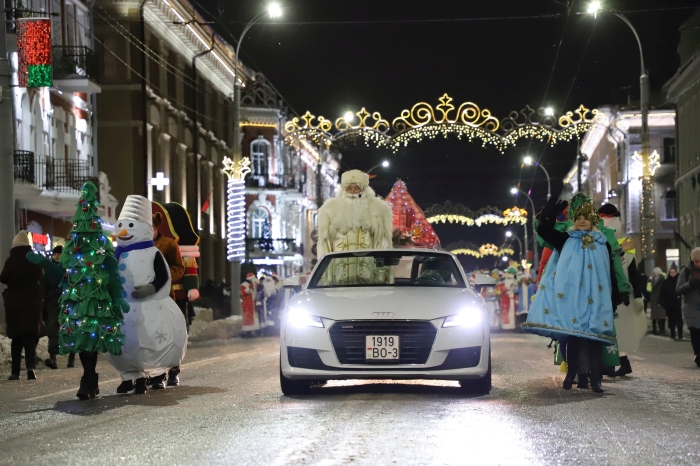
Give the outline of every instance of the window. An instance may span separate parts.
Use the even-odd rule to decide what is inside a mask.
[[[664,220],[674,220],[677,218],[676,211],[676,191],[672,190],[666,192],[664,199]]]
[[[662,163],[675,163],[676,155],[676,147],[675,138],[663,138],[663,158]]]
[[[264,225],[269,222],[269,216],[267,210],[262,208],[258,208],[253,211],[251,218],[251,238],[261,238],[263,230]]]
[[[256,177],[267,177],[267,166],[268,144],[261,136],[257,140],[252,142],[250,147],[251,151],[252,176]]]

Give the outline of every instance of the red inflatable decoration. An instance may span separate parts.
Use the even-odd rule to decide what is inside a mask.
[[[440,248],[440,242],[438,237],[430,224],[427,220],[422,210],[417,204],[409,193],[403,181],[398,180],[394,185],[386,200],[393,210],[393,230],[399,230],[402,236],[410,238],[412,242],[416,247],[427,248]]]

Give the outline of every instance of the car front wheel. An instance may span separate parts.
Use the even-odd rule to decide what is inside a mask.
[[[300,395],[308,393],[310,389],[310,382],[307,380],[292,380],[285,377],[282,372],[280,367],[280,382],[281,390],[283,394],[289,396],[296,395]]]
[[[460,380],[459,382],[463,392],[475,395],[485,395],[489,394],[492,386],[492,375],[491,352],[489,348],[489,360],[487,373],[480,379],[472,380],[474,379],[464,380]]]

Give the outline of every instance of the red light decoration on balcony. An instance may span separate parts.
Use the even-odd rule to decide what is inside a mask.
[[[47,87],[53,85],[52,55],[51,19],[23,18],[17,20],[18,75],[18,81],[19,87],[31,88],[40,87]]]

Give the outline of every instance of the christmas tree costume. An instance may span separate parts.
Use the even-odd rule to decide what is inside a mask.
[[[178,366],[185,355],[187,340],[186,324],[180,309],[170,297],[170,275],[167,263],[153,243],[152,210],[150,201],[142,196],[129,195],[118,219],[117,249],[115,255],[118,259],[119,276],[124,288],[123,295],[131,307],[122,327],[125,337],[121,355],[108,355],[107,359],[121,374],[122,379],[126,383],[136,378],[136,393],[145,393],[145,378],[159,376],[172,367]]]
[[[47,275],[62,277],[61,284],[63,291],[59,301],[59,354],[79,353],[84,372],[77,396],[82,399],[93,398],[98,392],[98,375],[95,371],[98,353],[121,355],[125,339],[122,327],[125,313],[129,311],[129,305],[124,299],[111,241],[102,231],[101,220],[97,213],[99,204],[96,199],[97,187],[89,181],[81,188],[81,197],[73,221],[73,226],[58,265],[37,254],[29,253],[27,258],[45,268]]]

